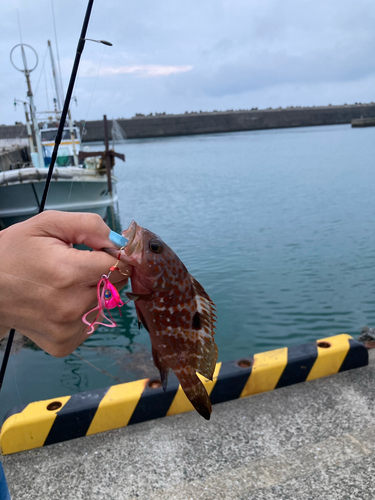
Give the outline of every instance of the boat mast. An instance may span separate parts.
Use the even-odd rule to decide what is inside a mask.
[[[24,105],[24,109],[26,122],[26,127],[27,131],[30,150],[30,154],[35,152],[34,141],[33,142],[32,127],[30,122],[29,113],[27,107],[27,102],[19,100],[15,98],[14,101],[14,105],[17,106],[17,103],[21,103]]]
[[[23,101],[24,107],[26,122],[26,124],[28,136],[29,144],[30,148],[30,152],[33,153],[35,152],[31,127],[29,118],[29,114],[27,108],[27,103]]]
[[[36,107],[35,109],[33,94],[31,86],[30,75],[30,71],[27,66],[27,62],[26,55],[24,49],[24,44],[20,44],[22,56],[24,67],[23,71],[25,75],[28,89],[27,94],[30,104],[30,111],[32,123],[36,141],[36,145],[38,154],[39,162],[39,168],[44,168],[44,159],[42,146],[41,141],[40,132],[36,116]]]
[[[50,54],[51,63],[54,82],[58,107],[60,112],[62,108],[62,99],[60,95],[59,88],[53,55],[52,48],[50,40],[48,40],[48,46]],[[72,121],[71,116],[70,109],[68,109],[68,119],[69,127],[71,138],[73,150],[74,165],[77,167],[79,166],[77,153],[76,148],[74,130]]]
[[[57,105],[59,112],[61,112],[62,106],[60,94],[55,67],[52,49],[50,39],[46,42],[48,43],[48,47],[50,54],[51,64],[54,82],[56,94]]]

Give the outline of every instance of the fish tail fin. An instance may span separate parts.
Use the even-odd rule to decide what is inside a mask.
[[[209,420],[212,409],[211,402],[207,392],[203,384],[195,372],[193,368],[186,367],[175,371],[184,392],[187,397],[198,413],[207,420]]]

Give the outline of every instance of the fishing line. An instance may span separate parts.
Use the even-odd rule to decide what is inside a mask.
[[[44,79],[45,83],[46,97],[47,101],[46,106],[47,111],[49,108],[49,98],[48,91],[47,80],[46,73],[44,70]]]
[[[94,93],[95,93],[97,83],[100,71],[104,56],[104,52],[105,48],[103,46],[102,48],[102,52],[101,57],[99,63],[98,69],[94,83],[92,92],[90,97],[87,111],[85,119],[83,124],[82,131],[82,139],[85,134],[86,132],[86,124],[91,106],[92,101]],[[107,38],[112,26],[113,18],[112,16],[111,18],[106,35],[106,39]]]
[[[13,373],[13,378],[17,392],[20,405],[22,405],[22,400],[18,385],[17,380],[17,376],[16,371],[14,365],[14,363],[11,364]]]
[[[41,78],[44,71],[44,68],[46,57],[48,53],[48,48],[47,48],[44,56],[42,65],[41,70],[38,81],[36,87],[35,91],[34,92],[34,96],[36,96],[38,89]]]
[[[81,360],[87,364],[91,367],[102,373],[104,375],[108,376],[112,378],[118,382],[122,383],[123,382],[120,378],[116,377],[105,370],[98,367],[84,358],[84,357],[75,352],[71,353],[76,356]]]
[[[73,186],[73,181],[71,181],[70,186],[70,188],[68,198],[68,202],[70,202],[71,195]]]
[[[91,13],[94,0],[89,0],[84,20],[80,37],[77,46],[75,59],[69,83],[61,116],[57,134],[55,139],[55,143],[51,159],[51,163],[49,168],[44,190],[40,206],[39,213],[43,212],[45,205],[48,193],[59,146],[61,142],[63,132],[72,94],[78,70],[80,60],[85,44],[86,34]],[[14,338],[15,330],[13,327],[10,331],[6,348],[0,371],[0,390],[1,390],[13,340]]]
[[[102,47],[102,53],[98,68],[98,69],[94,83],[92,92],[90,97],[87,111],[82,130],[82,139],[86,132],[86,124],[91,106],[93,96],[95,92],[98,78],[102,63],[104,55],[104,47]]]

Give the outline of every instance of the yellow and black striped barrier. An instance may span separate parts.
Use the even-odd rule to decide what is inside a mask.
[[[181,388],[175,376],[171,374],[167,392],[162,391],[160,380],[145,379],[59,398],[31,403],[22,408],[17,408],[8,414],[1,429],[0,440],[2,454],[8,454],[23,451],[101,432],[149,420],[194,410]],[[346,333],[302,345],[265,352],[232,362],[221,362],[216,365],[213,382],[201,377],[213,404],[219,403],[338,373],[347,370],[368,365],[368,354],[366,348]]]

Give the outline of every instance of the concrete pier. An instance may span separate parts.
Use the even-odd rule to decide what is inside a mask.
[[[350,124],[354,119],[363,118],[375,118],[375,103],[369,104],[360,104],[336,106],[308,107],[296,107],[260,110],[242,110],[236,111],[187,113],[180,115],[172,115],[160,114],[149,116],[138,115],[129,119],[116,119],[127,139],[140,138],[173,136],[214,133],[281,128],[342,124]],[[82,120],[77,122],[81,129],[83,142],[104,141],[104,128],[102,119],[95,121],[86,121],[84,129]],[[22,124],[13,126],[0,126],[0,139],[6,139],[10,137],[25,137],[26,129]],[[112,135],[110,131],[110,140],[112,140]]]
[[[351,124],[353,128],[354,127],[362,127],[375,126],[375,117],[373,118],[360,118],[352,120]]]
[[[294,108],[225,112],[203,113],[193,113],[181,115],[138,116],[131,119],[121,119],[117,120],[127,138],[140,138],[174,136],[254,130],[295,127],[327,125],[351,123],[353,119],[363,117],[375,117],[375,103],[366,105],[333,106],[306,108]],[[94,141],[100,141],[104,139],[103,126],[102,120],[86,122],[86,133],[83,137],[83,141],[87,142]]]
[[[13,500],[82,499],[203,500],[276,500],[284,499],[334,500],[350,499],[373,500],[375,496],[375,349],[369,351],[370,362],[369,366],[214,406],[211,421],[206,421],[194,412],[167,417],[108,432],[3,457],[2,461]]]

